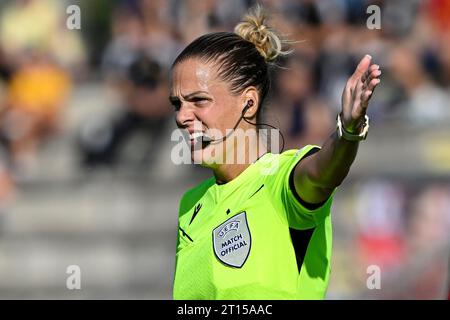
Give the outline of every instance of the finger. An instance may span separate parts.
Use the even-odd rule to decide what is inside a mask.
[[[360,80],[363,75],[368,69],[369,68],[372,57],[370,55],[366,54],[361,60],[358,65],[355,71],[351,77],[352,81],[356,81]]]
[[[367,88],[368,89],[365,89],[361,95],[361,103],[364,105],[368,104],[369,101],[372,96],[374,91],[381,81],[380,79],[372,79]]]
[[[368,69],[367,74],[369,74],[373,72],[374,71],[379,70],[379,65],[375,64],[372,64]]]
[[[379,70],[374,70],[367,78],[364,84],[365,84],[365,87],[368,87],[369,83],[373,80],[375,79],[379,79],[379,78],[381,75],[381,71]]]
[[[368,73],[368,77],[373,77],[375,74],[380,73],[381,75],[381,72],[378,65],[372,65],[369,69]]]
[[[372,79],[369,83],[367,87],[363,90],[361,96],[360,94],[361,104],[364,108],[367,108],[368,104],[369,101],[372,96],[375,89],[381,81],[380,79]]]
[[[373,93],[373,91],[371,90],[365,90],[361,96],[361,106],[365,111],[368,107],[369,101]]]
[[[358,114],[362,114],[366,113],[369,103],[370,98],[372,95],[373,91],[367,90],[365,90],[361,93],[360,98],[360,102],[357,106],[356,110]]]
[[[361,82],[365,83],[370,74],[369,75],[369,70],[365,72],[361,78]]]
[[[372,75],[378,70],[379,70],[379,65],[375,64],[372,64],[368,69],[363,75],[361,79],[362,82],[364,83],[368,82],[368,80],[371,76]]]
[[[377,64],[372,64],[369,69],[371,71],[379,70],[380,66]]]
[[[376,87],[381,81],[380,79],[372,79],[369,83],[366,90],[368,90],[373,92]]]
[[[369,70],[367,73],[367,75],[364,79],[365,84],[368,84],[371,80],[375,78],[379,78],[380,77],[382,72],[378,69],[380,68],[373,68],[373,70]]]
[[[360,114],[359,106],[361,105],[362,101],[363,94],[365,90],[364,88],[364,84],[361,82],[360,82],[356,85],[352,98],[352,110],[353,112],[357,112],[357,114]]]
[[[358,101],[361,94],[364,89],[364,83],[362,81],[358,81],[352,93],[352,96],[354,103],[358,103],[360,101]]]

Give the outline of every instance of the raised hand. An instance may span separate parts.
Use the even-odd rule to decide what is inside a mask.
[[[381,71],[379,69],[379,65],[370,63],[372,59],[370,55],[366,55],[359,63],[354,73],[348,80],[342,96],[342,105],[341,118],[343,123],[344,129],[348,132],[356,134],[360,132],[365,121],[365,117],[369,103],[369,101],[376,87],[380,82]]]

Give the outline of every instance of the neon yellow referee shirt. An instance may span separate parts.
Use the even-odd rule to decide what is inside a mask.
[[[203,182],[185,194],[180,202],[179,223],[173,293],[175,299],[324,299],[329,280],[332,245],[332,233],[330,212],[333,196],[315,210],[308,209],[294,190],[291,173],[302,158],[318,150],[316,146],[309,145],[299,150],[291,150],[278,154],[267,153],[250,166],[232,181],[219,186],[213,177]]]

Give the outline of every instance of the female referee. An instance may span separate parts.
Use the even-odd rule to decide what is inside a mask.
[[[270,85],[270,70],[276,58],[288,53],[282,50],[283,42],[272,29],[265,24],[265,15],[258,6],[237,25],[234,32],[219,32],[207,34],[195,40],[184,49],[173,63],[170,100],[175,109],[177,126],[190,134],[191,155],[193,160],[212,170],[213,176],[184,194],[180,203],[179,224],[173,294],[174,299],[324,299],[329,279],[332,242],[330,211],[333,195],[348,173],[357,153],[359,141],[366,139],[369,126],[366,114],[369,100],[380,79],[381,72],[378,65],[372,63],[369,54],[362,59],[347,83],[342,96],[342,110],[337,120],[337,129],[321,147],[308,145],[298,150],[290,150],[277,155],[255,142],[236,144],[237,133],[256,129]],[[222,161],[225,157],[229,160],[245,154],[245,161]],[[267,165],[275,169],[268,172]]]

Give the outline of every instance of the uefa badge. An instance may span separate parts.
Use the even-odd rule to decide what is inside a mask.
[[[213,230],[213,248],[216,256],[223,264],[233,267],[240,268],[243,266],[249,255],[251,247],[251,236],[247,221],[246,212],[244,211],[230,218]]]

